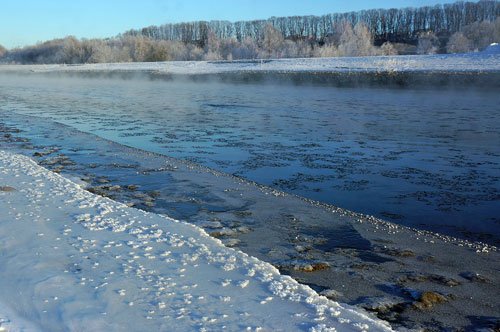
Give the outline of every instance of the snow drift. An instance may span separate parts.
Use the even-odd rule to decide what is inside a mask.
[[[29,158],[4,151],[0,151],[0,272],[0,330],[52,331],[73,330],[198,330],[202,331],[239,330],[291,331],[296,330],[327,331],[339,330],[354,331],[366,330],[389,331],[388,325],[352,308],[329,300],[289,277],[283,276],[271,265],[238,251],[223,246],[219,240],[210,237],[201,228],[163,216],[130,208],[120,203],[87,192],[74,183],[39,166]]]

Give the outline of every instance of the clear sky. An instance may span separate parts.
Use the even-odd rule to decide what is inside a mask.
[[[227,20],[231,21],[268,18],[272,16],[315,15],[338,12],[355,11],[363,9],[414,7],[455,1],[451,0],[387,0],[383,1],[363,0],[200,0],[0,0],[0,45],[11,48],[32,44],[40,41],[72,35],[81,38],[110,37],[130,29],[161,24],[200,20]]]

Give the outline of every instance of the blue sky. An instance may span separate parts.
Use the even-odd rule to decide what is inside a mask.
[[[272,16],[315,15],[375,8],[406,7],[433,5],[438,3],[453,2],[452,0],[389,0],[383,1],[357,0],[204,0],[64,0],[0,0],[0,45],[10,48],[32,44],[40,41],[72,35],[80,38],[109,37],[133,28],[139,28],[151,25],[189,21],[218,19],[231,21],[267,18]]]

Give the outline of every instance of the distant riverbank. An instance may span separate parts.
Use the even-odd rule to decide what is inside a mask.
[[[311,58],[262,60],[216,61],[183,61],[136,63],[108,63],[73,65],[0,65],[0,72],[111,72],[115,71],[130,72],[152,72],[166,74],[198,75],[203,74],[213,74],[231,72],[315,72],[319,73],[354,72],[416,72],[420,71],[429,72],[500,72],[500,53],[473,53],[442,55],[383,56],[357,57]]]

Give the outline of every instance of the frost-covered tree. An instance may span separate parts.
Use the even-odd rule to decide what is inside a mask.
[[[464,27],[463,32],[464,36],[470,40],[472,44],[472,48],[476,50],[483,50],[492,43],[496,42],[500,42],[500,17],[498,17],[493,21],[488,21],[475,22],[471,24]]]
[[[450,35],[461,30],[465,26],[477,22],[488,20],[493,22],[500,14],[500,2],[496,0],[480,0],[482,1],[468,2],[458,1],[453,3],[415,8],[408,7],[399,9],[375,9],[344,13],[334,13],[317,16],[274,17],[264,20],[230,22],[226,21],[196,22],[172,24],[167,24],[129,31],[128,35],[141,35],[154,40],[174,40],[186,43],[197,43],[203,47],[207,31],[211,30],[221,41],[232,37],[241,42],[247,37],[260,41],[266,26],[271,25],[279,31],[286,40],[298,40],[311,37],[314,41],[322,43],[333,33],[332,28],[343,21],[347,21],[353,26],[360,22],[364,22],[377,41],[382,42],[389,41],[395,43],[411,43],[416,39],[419,32],[430,30],[441,36]],[[339,45],[335,41],[334,45]]]
[[[284,43],[284,38],[281,32],[274,27],[270,24],[267,24],[264,29],[263,39],[262,44],[262,57],[269,58],[277,58],[281,57],[281,53]]]
[[[445,44],[448,52],[457,52],[484,49],[491,43],[500,41],[500,0],[482,0],[478,2],[460,2],[430,7],[377,10],[314,16],[276,17],[265,20],[231,22],[221,21],[181,23],[147,27],[140,30],[132,30],[116,37],[102,40],[80,40],[74,37],[67,37],[7,51],[0,47],[0,56],[4,62],[33,63],[79,63],[183,60],[253,59],[257,58],[354,56],[435,53]]]
[[[342,31],[341,35],[339,39],[338,54],[340,56],[367,56],[376,54],[376,50],[373,45],[373,37],[368,28],[364,23],[358,23],[353,29],[349,22],[345,22],[342,26]]]
[[[146,56],[144,60],[147,62],[156,62],[172,60],[170,49],[168,42],[166,41],[160,40],[162,41],[148,43],[150,44],[147,50]]]
[[[298,40],[295,42],[288,40],[286,40],[285,48],[284,52],[286,57],[293,57],[304,58],[311,57],[312,55],[312,45],[311,41],[307,40]],[[293,48],[294,53],[289,49]]]
[[[383,55],[397,55],[398,53],[397,49],[395,47],[392,43],[388,42],[386,42],[380,46],[380,54]]]
[[[189,51],[188,47],[182,42],[178,41],[170,41],[170,45],[173,59],[176,60],[185,60],[190,58]]]
[[[259,55],[259,48],[256,42],[253,38],[247,37],[241,42],[237,43],[231,51],[231,57],[234,59],[254,59],[258,57]]]
[[[451,36],[446,46],[447,52],[450,53],[463,53],[471,51],[473,49],[471,41],[461,32],[457,32]]]
[[[121,39],[112,39],[107,42],[107,44],[111,47],[112,55],[112,62],[131,62],[133,61],[130,55],[130,47]]]
[[[56,62],[72,64],[84,63],[88,63],[94,51],[94,41],[81,41],[76,38],[72,36],[67,36],[63,41],[62,45],[62,49],[58,52]]]
[[[354,29],[355,39],[356,39],[357,55],[364,56],[375,55],[376,53],[373,43],[374,43],[374,38],[367,25],[364,22],[360,22],[355,25]]]
[[[210,30],[208,33],[206,40],[205,47],[205,52],[204,59],[207,60],[219,60],[222,58],[221,51],[221,40]]]
[[[130,46],[131,56],[134,61],[138,62],[142,62],[147,61],[150,45],[150,41],[149,39],[142,36],[136,36],[138,37],[133,37],[128,40],[127,42]]]
[[[418,38],[417,53],[420,54],[434,54],[438,51],[439,45],[439,40],[433,31],[426,31],[424,32],[419,33]]]
[[[234,38],[227,38],[229,39],[221,40],[220,45],[219,51],[220,59],[228,60],[232,60],[235,58],[232,51],[238,48],[240,43]]]
[[[186,47],[186,58],[178,60],[193,60],[195,61],[202,60],[202,59],[204,55],[204,50],[198,46],[193,44],[187,44]]]
[[[322,46],[315,47],[312,52],[312,56],[315,57],[334,57],[338,56],[338,51],[337,47],[334,44],[330,43],[329,44],[325,44]]]
[[[355,39],[354,32],[352,25],[349,21],[345,20],[335,26],[335,32],[333,35],[332,42],[337,45],[349,45],[350,43],[354,43],[353,41],[354,37]],[[346,48],[349,46],[343,46]]]
[[[1,58],[7,53],[7,49],[1,45],[0,46],[0,58]]]
[[[104,63],[115,62],[113,51],[109,45],[103,41],[99,40],[92,40],[87,42],[90,49],[91,56],[87,60],[88,63]]]

